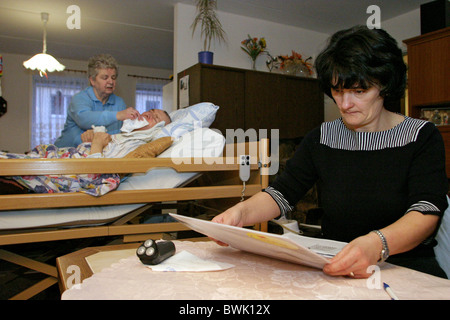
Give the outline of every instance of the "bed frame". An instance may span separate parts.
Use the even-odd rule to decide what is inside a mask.
[[[223,157],[213,158],[184,158],[176,164],[169,158],[137,159],[16,159],[0,160],[0,176],[57,174],[114,173],[144,173],[156,167],[170,167],[179,172],[197,172],[207,175],[217,176],[206,180],[210,182],[207,186],[166,189],[112,191],[102,196],[95,197],[82,193],[28,194],[0,195],[0,210],[10,210],[111,205],[120,204],[147,203],[149,204],[170,201],[234,198],[248,197],[267,187],[269,176],[268,138],[257,142],[249,142],[225,147]],[[150,238],[153,233],[159,236],[163,233],[189,230],[179,222],[143,224],[129,224],[132,219],[147,209],[146,205],[106,225],[57,229],[53,228],[48,229],[0,231],[0,259],[8,261],[48,275],[45,279],[10,299],[28,299],[59,281],[56,267],[41,263],[5,250],[7,245],[82,238],[110,236],[123,236],[123,242],[141,241]],[[239,178],[239,168],[238,153],[243,151],[244,144],[246,154],[252,153],[251,176],[245,185]],[[267,223],[253,226],[258,230],[267,231]],[[227,153],[233,153],[230,157]]]

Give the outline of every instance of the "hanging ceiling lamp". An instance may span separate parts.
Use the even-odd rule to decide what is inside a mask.
[[[47,72],[62,71],[65,69],[65,66],[61,64],[52,56],[46,53],[47,49],[46,40],[46,26],[48,19],[49,14],[44,12],[40,14],[44,25],[43,42],[43,53],[37,54],[28,60],[23,63],[24,67],[33,70],[39,70],[41,77],[44,75],[47,77]]]

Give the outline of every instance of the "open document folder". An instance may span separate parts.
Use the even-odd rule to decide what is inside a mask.
[[[300,236],[292,233],[280,235],[227,225],[170,213],[172,217],[183,223],[193,230],[225,243],[236,249],[282,260],[313,267],[322,268],[328,262],[328,258],[330,258],[339,252],[347,243],[330,240]]]

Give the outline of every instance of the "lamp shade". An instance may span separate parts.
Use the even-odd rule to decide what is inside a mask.
[[[44,53],[38,53],[28,60],[23,62],[24,67],[33,70],[38,70],[42,77],[42,74],[46,74],[47,72],[62,71],[65,69],[65,66],[61,64],[52,56],[48,54]]]
[[[31,58],[23,63],[23,67],[33,70],[39,70],[41,78],[44,74],[47,78],[47,72],[62,71],[65,69],[65,66],[61,64],[52,56],[46,53],[47,52],[46,35],[46,25],[48,20],[49,14],[45,12],[41,12],[41,19],[43,22],[44,27],[43,40],[43,52],[35,55]]]

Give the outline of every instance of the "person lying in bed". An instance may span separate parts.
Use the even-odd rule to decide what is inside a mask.
[[[38,145],[29,154],[17,154],[0,152],[0,158],[7,159],[40,159],[44,158],[51,159],[76,158],[122,158],[131,154],[156,138],[163,127],[172,122],[169,116],[164,110],[154,109],[141,114],[146,121],[144,126],[131,131],[113,135],[103,132],[94,132],[90,130],[84,133],[84,142],[75,148],[71,147],[58,148],[54,145]],[[0,177],[0,190],[1,194],[23,193],[30,192],[40,193],[83,192],[96,196],[102,195],[117,188],[120,182],[120,176],[116,174],[83,174],[79,175],[57,175]],[[171,143],[171,137],[164,137],[160,147],[167,148]]]
[[[154,139],[157,133],[158,134],[162,127],[172,122],[167,112],[159,109],[152,109],[141,114],[145,122],[142,124],[138,124],[142,122],[135,122],[139,125],[130,132],[125,132],[113,135],[103,132],[94,132],[94,130],[88,130],[81,135],[82,145],[86,143],[90,143],[90,157],[120,158],[125,156],[138,147]]]

